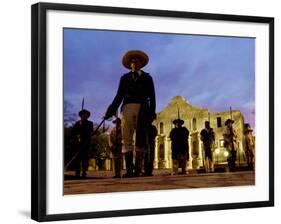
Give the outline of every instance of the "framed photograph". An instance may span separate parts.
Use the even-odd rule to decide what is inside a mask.
[[[144,9],[46,3],[32,4],[32,202],[31,215],[34,220],[45,221],[125,216],[243,208],[274,206],[274,18],[264,17]]]

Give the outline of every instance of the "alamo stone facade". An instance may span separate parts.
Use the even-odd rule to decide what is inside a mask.
[[[230,111],[212,113],[207,109],[197,107],[190,105],[182,96],[175,96],[170,102],[161,112],[157,113],[157,118],[154,123],[158,130],[158,134],[156,138],[155,153],[154,168],[172,168],[171,149],[171,142],[169,136],[170,131],[173,127],[173,120],[178,118],[178,108],[180,113],[180,118],[185,121],[183,125],[190,131],[189,142],[189,158],[188,169],[198,169],[204,165],[203,147],[202,142],[200,139],[200,133],[204,126],[205,121],[210,121],[210,125],[214,129],[216,136],[215,146],[213,158],[215,164],[221,164],[226,163],[226,152],[223,146],[223,134],[225,126],[224,122],[232,116],[232,118],[235,122],[233,125],[237,132],[238,136],[238,146],[237,163],[241,164],[245,163],[246,158],[244,153],[243,142],[244,118],[242,114],[239,110],[233,110],[230,116]]]

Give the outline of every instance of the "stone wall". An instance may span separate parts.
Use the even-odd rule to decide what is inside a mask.
[[[238,110],[215,113],[211,113],[208,109],[201,108],[193,106],[187,102],[182,96],[175,96],[170,102],[161,112],[157,114],[157,118],[154,123],[158,130],[158,135],[156,139],[154,168],[172,168],[171,151],[171,142],[169,138],[169,134],[173,126],[172,122],[179,117],[184,121],[184,126],[190,131],[189,144],[189,148],[190,160],[188,164],[188,169],[195,169],[203,166],[203,146],[200,137],[200,132],[204,127],[205,121],[209,121],[216,134],[216,138],[214,158],[214,163],[225,163],[226,159],[225,150],[223,146],[223,134],[225,127],[225,122],[228,118],[232,118],[235,122],[233,125],[238,134],[238,146],[239,144],[238,156],[239,162],[245,162],[245,157],[243,147],[243,136],[244,118],[240,111]]]

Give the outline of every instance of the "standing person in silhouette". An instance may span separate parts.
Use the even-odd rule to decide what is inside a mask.
[[[225,130],[223,134],[224,140],[224,147],[226,147],[228,154],[227,162],[228,162],[229,171],[234,172],[236,167],[236,158],[237,148],[236,143],[237,135],[236,131],[233,126],[234,121],[231,119],[227,119],[225,122],[225,126],[226,126]]]
[[[144,168],[145,172],[144,175],[147,176],[152,176],[153,174],[153,168],[155,153],[155,139],[157,135],[157,129],[153,124],[149,124],[147,128],[148,133],[147,136],[148,138],[147,143],[148,143],[145,156],[144,164]]]
[[[122,152],[125,156],[126,168],[127,171],[124,177],[140,176],[142,172],[144,156],[145,154],[145,148],[147,144],[147,126],[156,118],[155,107],[155,93],[153,80],[149,73],[147,73],[141,70],[149,61],[147,54],[139,50],[133,50],[126,52],[122,59],[122,64],[131,71],[121,76],[118,88],[116,95],[107,110],[104,118],[108,119],[114,115],[118,109],[121,103],[122,123],[121,127],[122,129]],[[135,167],[133,163],[133,153],[135,150]],[[135,134],[135,142],[134,139],[134,132]]]
[[[76,178],[80,178],[81,172],[81,164],[82,166],[82,178],[86,178],[87,174],[88,166],[89,153],[91,146],[91,137],[93,133],[93,122],[88,120],[90,116],[90,112],[88,110],[82,109],[79,113],[79,115],[81,119],[75,123],[72,129],[72,135],[74,139],[74,141],[75,147],[78,152],[78,154],[74,161],[75,165],[75,176]]]
[[[205,169],[206,173],[211,172],[213,172],[213,148],[215,140],[215,134],[213,130],[214,129],[210,127],[210,123],[209,121],[205,121],[205,128],[201,130],[200,134],[202,142],[203,142],[205,158]]]
[[[114,169],[114,178],[121,178],[122,162],[122,141],[121,124],[121,120],[120,118],[116,118],[113,122],[115,125],[115,126],[110,133],[111,150],[113,159]]]
[[[248,167],[250,170],[254,169],[254,165],[255,149],[255,139],[253,135],[253,130],[248,123],[244,125],[244,130],[245,148],[245,152],[247,160]]]
[[[173,174],[177,175],[178,173],[178,167],[182,168],[181,169],[181,174],[186,174],[186,166],[187,162],[189,159],[189,144],[188,146],[189,130],[185,127],[183,127],[184,121],[179,118],[175,120],[174,119],[173,124],[176,126],[171,130],[170,134],[170,138],[172,143],[172,150],[173,170]]]

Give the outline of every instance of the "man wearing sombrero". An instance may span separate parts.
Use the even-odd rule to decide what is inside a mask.
[[[86,109],[82,109],[79,113],[79,115],[81,119],[75,123],[72,129],[72,134],[74,138],[74,141],[76,149],[79,153],[76,158],[74,162],[75,162],[75,175],[78,179],[79,178],[81,173],[81,164],[82,166],[82,178],[85,178],[87,175],[88,166],[89,152],[91,145],[91,138],[93,131],[93,122],[88,120],[90,116],[90,112]]]
[[[146,130],[147,124],[152,123],[156,116],[155,111],[155,93],[153,80],[149,73],[144,72],[141,68],[142,68],[148,63],[149,59],[147,55],[143,51],[137,50],[133,50],[126,52],[122,59],[122,64],[131,71],[124,74],[120,79],[119,86],[115,98],[108,108],[105,114],[105,119],[112,117],[118,109],[122,102],[121,110],[122,114],[122,152],[125,156],[127,173],[123,176],[127,177],[138,176],[141,174],[145,149],[147,145],[146,138],[147,131]],[[135,164],[135,169],[133,163],[133,153],[134,149],[136,153]],[[136,134],[135,142],[133,137],[135,132]]]
[[[234,173],[236,164],[237,143],[236,138],[237,140],[237,135],[236,131],[233,126],[234,120],[230,119],[227,119],[225,122],[225,126],[226,126],[225,130],[223,134],[224,140],[224,146],[228,152],[228,157],[227,159],[229,170]]]
[[[171,174],[178,174],[178,169],[180,166],[181,170],[181,174],[185,174],[187,173],[186,168],[187,161],[189,160],[189,144],[188,146],[189,130],[185,127],[183,127],[184,121],[179,118],[175,120],[174,119],[173,124],[176,126],[171,130],[170,134],[172,154],[173,166],[173,173]]]

